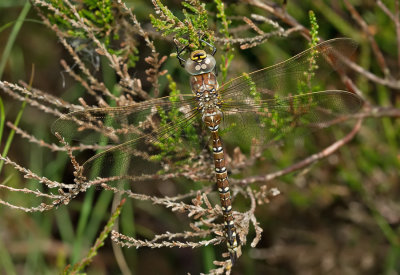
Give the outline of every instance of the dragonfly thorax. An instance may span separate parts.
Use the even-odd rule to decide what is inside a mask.
[[[205,110],[211,109],[218,108],[220,104],[219,99],[219,98],[215,89],[211,89],[213,90],[206,90],[203,92],[198,92],[197,94],[198,104],[203,113],[204,113]]]
[[[197,75],[192,76],[190,81],[192,89],[192,91],[196,96],[198,104],[198,108],[202,111],[203,115],[206,110],[212,110],[217,108],[221,105],[220,98],[218,92],[218,85],[215,74],[212,72],[203,74]]]

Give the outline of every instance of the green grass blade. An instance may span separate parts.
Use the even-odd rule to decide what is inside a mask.
[[[95,257],[99,248],[104,245],[104,240],[106,239],[113,228],[115,223],[121,212],[122,207],[125,202],[123,199],[112,215],[108,221],[102,232],[101,232],[99,236],[96,240],[94,244],[89,251],[86,257],[73,266],[71,270],[67,271],[63,274],[70,274],[72,273],[81,271],[92,262],[93,257]]]
[[[19,16],[16,23],[13,28],[4,50],[2,57],[0,61],[0,80],[3,74],[6,63],[10,54],[15,41],[23,22],[26,16],[29,11],[31,6],[29,2],[26,3]],[[2,153],[3,156],[6,157],[12,142],[15,132],[16,131],[12,130],[9,135]],[[18,126],[18,125],[23,113],[23,111],[26,105],[26,102],[23,102],[19,111],[16,119],[14,125]],[[2,134],[4,125],[4,120],[0,127],[1,136]],[[1,161],[0,160],[0,173],[5,162]]]
[[[6,157],[11,146],[12,141],[15,134],[15,131],[13,130],[12,129],[8,137],[4,148],[2,154],[3,157]],[[26,106],[26,101],[24,101],[21,105],[21,106],[16,119],[15,118],[14,125],[17,127],[21,119],[23,113]],[[0,161],[0,173],[1,173],[3,165],[4,165],[4,161]]]
[[[2,267],[1,270],[7,274],[17,274],[11,257],[9,253],[2,240],[0,240],[0,266]]]
[[[4,105],[2,100],[0,96],[0,145],[1,143],[3,133],[5,120],[5,116]]]
[[[7,61],[10,54],[15,41],[20,29],[21,29],[23,23],[31,7],[31,5],[29,1],[27,1],[24,6],[12,30],[9,38],[8,39],[2,55],[2,57],[0,61],[0,80],[2,77]]]
[[[91,188],[87,190],[85,194],[85,198],[83,204],[81,208],[79,219],[76,235],[73,246],[73,250],[72,252],[71,259],[72,263],[76,263],[80,257],[80,253],[82,250],[82,246],[84,246],[86,242],[85,233],[87,224],[88,224],[89,217],[92,212],[95,190],[94,188]]]

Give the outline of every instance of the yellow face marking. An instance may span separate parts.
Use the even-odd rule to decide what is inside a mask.
[[[192,59],[190,60],[196,61],[200,61],[206,58],[207,55],[205,51],[203,50],[197,50],[192,52],[190,58]]]

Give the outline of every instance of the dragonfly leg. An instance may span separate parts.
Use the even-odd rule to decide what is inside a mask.
[[[199,40],[199,41],[204,43],[210,47],[211,49],[212,47],[212,51],[211,55],[214,56],[217,50],[216,47],[202,39],[201,37]],[[218,73],[217,66],[213,67],[215,68],[214,71],[215,75],[218,76]]]
[[[181,49],[180,50],[175,39],[174,40],[174,41],[177,53],[177,57],[181,66],[184,67],[185,67],[186,60],[183,58],[182,58],[181,54],[183,51],[187,49],[188,45],[187,45]]]
[[[210,49],[211,47],[213,51],[212,51],[211,55],[214,56],[217,50],[215,46],[211,44],[200,38],[199,41],[204,43],[210,47]]]

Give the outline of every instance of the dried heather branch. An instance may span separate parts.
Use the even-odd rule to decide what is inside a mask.
[[[231,273],[232,265],[231,261],[229,260],[225,260],[227,261],[215,261],[212,263],[216,266],[220,266],[220,268],[218,268],[210,270],[208,274],[213,275],[218,275],[223,274],[228,275]]]
[[[85,182],[86,179],[81,175],[80,171],[82,171],[82,168],[76,160],[74,156],[71,148],[65,140],[56,132],[55,135],[59,141],[63,144],[66,149],[71,162],[74,168],[75,184],[73,184],[73,188],[72,188],[66,192],[65,192],[61,189],[59,189],[59,193],[63,195],[63,198],[59,200],[55,201],[55,205],[64,204],[64,205],[69,204],[69,202],[73,199],[81,192],[85,192],[90,186],[89,184]]]
[[[356,72],[360,74],[369,80],[376,83],[377,84],[383,85],[393,89],[400,90],[400,80],[392,79],[382,78],[378,76],[363,68],[357,64],[347,59],[342,60],[347,66]]]
[[[95,98],[100,106],[107,106],[107,105],[102,97],[101,97],[93,90],[91,85],[79,75],[74,72],[71,67],[67,64],[65,60],[61,60],[60,63],[64,69],[68,74],[85,88],[85,92],[86,91]]]
[[[59,29],[57,25],[53,25],[41,11],[38,8],[38,13],[42,20],[48,27],[54,31],[59,38],[60,41],[69,53],[81,71],[89,80],[91,88],[97,90],[101,92],[105,95],[117,101],[117,99],[106,87],[103,83],[99,82],[95,77],[93,77],[91,73],[84,63],[80,58],[74,49],[66,40],[66,35]],[[88,28],[80,21],[75,21],[68,18],[64,19],[77,28],[81,28],[87,30]],[[66,71],[73,77],[71,69]],[[38,2],[42,2],[34,0],[34,3]]]
[[[138,95],[144,99],[148,99],[148,94],[141,89],[140,83],[137,79],[133,79],[129,76],[127,63],[123,59],[127,57],[120,57],[109,52],[105,44],[99,40],[93,30],[93,26],[86,24],[86,22],[79,14],[74,5],[69,1],[64,1],[74,15],[74,18],[63,18],[72,25],[80,30],[84,31],[91,41],[97,46],[96,53],[104,56],[108,59],[109,64],[120,78],[119,84],[123,91],[136,96]],[[62,64],[66,70],[72,77],[83,85],[88,91],[92,95],[97,99],[99,106],[105,106],[106,104],[102,97],[98,95],[96,91],[100,92],[104,96],[116,101],[120,105],[124,105],[131,104],[132,98],[128,101],[123,97],[118,98],[111,93],[104,84],[97,80],[86,67],[72,46],[66,40],[67,35],[56,26],[51,24],[46,18],[43,18],[46,24],[54,30],[59,37],[60,41],[71,55],[81,71],[88,80],[88,82],[74,72],[63,62]],[[142,28],[136,18],[126,6],[119,1],[118,3],[129,17],[134,26],[137,33],[144,38],[146,44],[151,50],[151,56],[145,60],[153,67],[146,72],[149,76],[149,80],[153,86],[157,95],[159,90],[158,77],[165,73],[165,71],[160,71],[161,64],[165,61],[165,57],[160,60],[154,46],[148,35]],[[122,25],[127,25],[123,23]]]
[[[59,195],[49,194],[41,192],[42,191],[27,189],[29,188],[24,188],[20,189],[0,184],[0,188],[8,190],[12,192],[23,193],[27,194],[31,194],[35,196],[36,197],[43,197],[51,199],[59,199],[62,197]]]
[[[2,157],[4,156],[0,155],[0,160],[4,161],[6,165],[7,164],[10,165],[15,169],[20,172],[24,175],[24,178],[37,180],[39,182],[44,184],[49,188],[63,188],[68,189],[72,188],[72,186],[68,184],[60,183],[56,181],[49,180],[48,178],[39,176],[28,169],[23,167],[12,161],[7,157]]]
[[[89,80],[91,84],[90,85],[91,89],[96,90],[103,94],[103,96],[109,97],[111,99],[118,101],[118,98],[110,92],[106,86],[105,87],[104,83],[100,82],[94,77],[86,66],[75,51],[73,47],[68,43],[64,37],[62,37],[63,33],[55,26],[52,26],[53,30],[55,31],[58,36],[60,41],[67,50],[71,56],[78,66],[81,71]],[[70,73],[73,78],[72,71],[72,69],[66,72]],[[104,100],[101,99],[101,103],[104,103]]]
[[[296,32],[301,30],[302,29],[298,27],[294,27],[284,31],[278,30],[270,32],[264,34],[249,38],[221,38],[217,37],[215,38],[216,42],[221,43],[226,43],[239,44],[241,45],[241,49],[246,49],[254,47],[259,45],[267,41],[269,38],[278,36],[281,37],[286,37],[290,35],[291,33]]]
[[[258,0],[244,0],[249,4],[260,8],[272,14],[277,17],[290,26],[297,28],[302,34],[304,36],[308,39],[310,38],[310,31],[298,22],[287,13],[285,9],[262,2]],[[386,86],[395,89],[400,90],[400,82],[399,80],[384,78],[379,77],[365,69],[360,66],[354,62],[347,59],[343,62],[353,70],[362,75],[368,79],[378,84]],[[359,91],[349,78],[341,78],[346,81],[344,84],[351,87],[353,91]],[[399,25],[399,33],[400,35],[400,22]],[[400,42],[400,38],[398,38],[399,44]],[[380,7],[384,7],[381,4]]]
[[[13,166],[15,169],[23,174],[25,178],[37,180],[39,183],[43,183],[49,188],[58,188],[59,195],[48,194],[38,191],[31,190],[26,188],[22,189],[18,189],[10,187],[0,184],[0,188],[15,192],[35,195],[37,197],[43,197],[47,198],[52,199],[52,203],[50,204],[41,203],[39,207],[30,207],[30,208],[19,206],[0,200],[0,204],[2,204],[12,208],[21,210],[27,212],[41,212],[50,210],[61,203],[67,204],[71,199],[63,192],[61,188],[69,190],[74,190],[75,185],[60,183],[56,181],[52,181],[44,177],[40,177],[28,169],[25,168],[12,161],[8,157],[4,157],[0,155],[0,159],[5,162],[5,164]]]
[[[67,21],[77,28],[84,31],[92,42],[97,46],[96,53],[104,56],[109,60],[109,64],[120,78],[120,85],[126,90],[126,83],[131,83],[133,82],[127,72],[126,64],[122,58],[110,53],[104,43],[103,43],[98,39],[93,31],[93,26],[85,24],[85,19],[81,18],[75,7],[69,1],[65,1],[75,16],[75,21],[69,17]],[[119,98],[112,94],[103,83],[98,81],[92,74],[80,58],[74,49],[66,40],[67,35],[56,26],[51,24],[45,16],[41,14],[43,21],[56,33],[60,40],[60,41],[71,55],[81,71],[89,80],[90,84],[83,84],[84,86],[89,86],[91,90],[98,90],[102,95],[119,102]],[[105,101],[99,96],[96,96],[99,105],[104,105]],[[66,70],[75,79],[78,77],[69,69]],[[147,98],[146,93],[142,93],[141,96]],[[131,89],[131,93],[135,93]],[[142,90],[138,91],[142,92]]]
[[[167,70],[161,71],[160,70],[161,65],[166,61],[167,57],[165,55],[159,60],[159,54],[156,50],[153,41],[151,41],[148,33],[144,31],[137,19],[135,15],[132,13],[131,9],[127,8],[127,6],[119,0],[118,3],[122,5],[125,10],[129,15],[130,20],[136,28],[140,36],[145,40],[146,44],[151,50],[151,55],[144,60],[153,67],[145,71],[148,76],[147,80],[151,83],[154,89],[154,94],[156,98],[159,93],[159,85],[158,81],[159,77],[166,74]],[[132,86],[127,86],[130,87]]]
[[[39,7],[43,7],[54,13],[56,15],[60,17],[67,22],[71,23],[73,27],[79,28],[79,26],[74,20],[70,20],[63,12],[56,8],[57,7],[49,3],[39,0],[32,0],[32,3],[33,5],[36,9],[41,17],[42,17],[43,21],[45,21],[49,22],[46,17],[42,14],[38,8]],[[50,26],[50,24],[47,25]]]
[[[201,230],[203,231],[196,232],[186,231],[179,233],[175,233],[167,232],[164,234],[160,234],[155,236],[151,241],[152,242],[158,242],[159,240],[166,239],[171,240],[181,238],[185,239],[192,238],[202,238],[207,237],[207,236],[212,234],[212,230]]]
[[[75,170],[77,172],[82,170],[82,166],[80,166],[76,160],[76,159],[73,154],[73,152],[71,148],[61,135],[57,132],[54,133],[57,138],[65,147],[70,158],[71,163],[72,163]]]
[[[189,216],[201,213],[202,214],[210,211],[199,206],[191,205],[186,204],[182,202],[175,202],[175,197],[171,198],[165,197],[161,198],[153,196],[149,196],[147,195],[134,193],[129,190],[119,190],[119,189],[105,184],[101,184],[102,187],[107,190],[112,191],[115,193],[124,194],[128,196],[133,199],[152,201],[153,204],[162,205],[167,208],[171,208],[172,212],[189,212],[188,217]],[[177,196],[181,198],[183,196]],[[183,197],[187,195],[185,194]],[[194,192],[196,191],[191,191]]]
[[[251,5],[262,9],[269,13],[270,13],[278,18],[290,26],[294,27],[299,28],[301,32],[305,37],[309,37],[310,34],[308,29],[306,28],[302,25],[300,23],[287,13],[286,9],[282,8],[277,5],[269,4],[263,1],[257,0],[246,0],[243,2],[246,2]]]
[[[115,54],[110,54],[105,44],[100,41],[96,36],[91,26],[86,25],[84,19],[80,17],[79,13],[76,9],[76,7],[67,0],[64,0],[66,4],[70,9],[73,13],[77,19],[77,22],[80,28],[85,31],[88,36],[93,43],[98,47],[96,50],[99,54],[104,56],[108,59],[110,67],[114,69],[115,73],[123,79],[124,75],[121,65],[124,64],[123,60]],[[101,90],[105,92],[105,95],[117,101],[118,101],[116,97],[105,87],[104,83],[99,83]]]
[[[371,47],[376,57],[379,66],[382,71],[386,77],[389,77],[391,74],[381,51],[367,23],[361,16],[354,7],[348,0],[344,0],[345,5],[351,14],[353,18],[358,24],[360,26],[364,33],[367,37],[371,45]]]
[[[253,225],[255,229],[256,235],[252,242],[251,243],[251,247],[255,247],[261,239],[261,235],[263,231],[263,229],[259,226],[259,222],[257,220],[255,216],[255,212],[257,203],[256,202],[256,198],[254,194],[252,189],[249,187],[247,187],[246,190],[247,193],[250,198],[251,204],[251,208],[245,213],[249,218]]]
[[[61,116],[61,114],[57,109],[51,108],[45,105],[39,101],[37,100],[31,99],[30,96],[36,97],[36,98],[40,99],[40,96],[36,96],[33,94],[28,90],[15,84],[10,83],[6,81],[0,81],[0,89],[1,89],[6,93],[12,97],[22,102],[26,102],[33,107],[35,107],[45,112],[46,113],[52,114],[56,116]],[[25,93],[25,96],[20,95]]]
[[[382,10],[394,23],[396,31],[397,49],[397,57],[398,65],[400,68],[400,5],[398,0],[396,0],[395,5],[395,13],[392,13],[388,8],[381,0],[376,1],[378,8],[379,6]]]
[[[269,24],[270,25],[274,28],[283,32],[284,30],[284,28],[279,25],[279,23],[266,17],[262,16],[258,14],[251,14],[251,18],[252,18],[257,21]]]
[[[20,84],[24,87],[23,90],[17,85],[14,86],[13,89],[16,90],[22,94],[28,95],[31,98],[33,98],[44,102],[45,104],[57,107],[58,108],[67,108],[71,110],[81,110],[81,107],[70,103],[61,99],[61,98],[52,95],[35,88],[33,88],[28,84],[20,80]]]
[[[277,188],[273,188],[269,189],[266,185],[262,185],[261,187],[260,185],[260,190],[254,190],[254,197],[256,198],[258,206],[259,205],[266,204],[270,202],[270,198],[277,196],[281,193],[280,192]]]
[[[205,169],[202,167],[195,168],[191,167],[187,167],[187,171],[166,173],[161,175],[156,174],[152,175],[142,175],[138,176],[124,175],[118,176],[108,177],[97,179],[90,181],[90,185],[97,185],[106,183],[110,183],[122,180],[127,180],[133,183],[138,182],[152,181],[156,180],[161,181],[165,181],[171,179],[180,178],[180,177],[188,179],[192,181],[212,181],[212,176],[209,172],[210,169]],[[212,190],[212,187],[206,186],[199,191],[208,192]],[[195,195],[197,191],[190,191],[190,197]],[[178,198],[179,197],[173,197]]]
[[[29,208],[15,205],[8,202],[4,201],[0,199],[0,204],[4,205],[13,209],[19,210],[23,211],[27,213],[41,212],[48,211],[54,208],[54,205],[51,205],[42,203],[40,206],[36,207],[31,207]]]
[[[115,231],[112,231],[112,240],[117,243],[123,247],[129,247],[127,248],[133,247],[138,248],[142,247],[157,248],[169,247],[170,248],[176,247],[181,248],[192,248],[192,249],[210,245],[211,244],[216,245],[220,243],[224,240],[221,238],[215,238],[208,240],[193,242],[185,241],[187,242],[175,241],[165,241],[157,242],[158,239],[163,239],[166,238],[170,239],[174,239],[175,234],[169,233],[162,234],[163,238],[159,238],[157,234],[153,240],[138,240],[134,238],[127,236]],[[194,234],[194,236],[200,235],[198,233],[186,232],[186,233]]]
[[[7,122],[7,126],[12,129],[19,135],[23,138],[28,140],[31,143],[39,145],[40,147],[44,147],[49,149],[54,152],[59,151],[66,151],[68,150],[64,147],[60,147],[55,144],[54,143],[50,144],[41,139],[40,140],[20,128],[15,126],[15,125],[10,122]],[[82,144],[78,146],[74,146],[70,147],[72,151],[76,151],[93,150],[93,151],[100,150],[104,150],[108,149],[112,147],[111,145],[107,145],[103,146],[99,145],[88,145]]]
[[[265,33],[260,28],[255,25],[253,21],[246,17],[243,17],[243,21],[252,29],[260,35],[264,35]]]
[[[251,183],[258,182],[266,182],[281,176],[304,168],[315,162],[332,154],[351,140],[352,140],[361,128],[362,120],[360,119],[355,126],[352,131],[343,138],[337,141],[318,153],[312,155],[301,161],[282,170],[277,171],[263,176],[250,177],[242,180],[232,181],[234,183],[242,185],[247,185]]]

